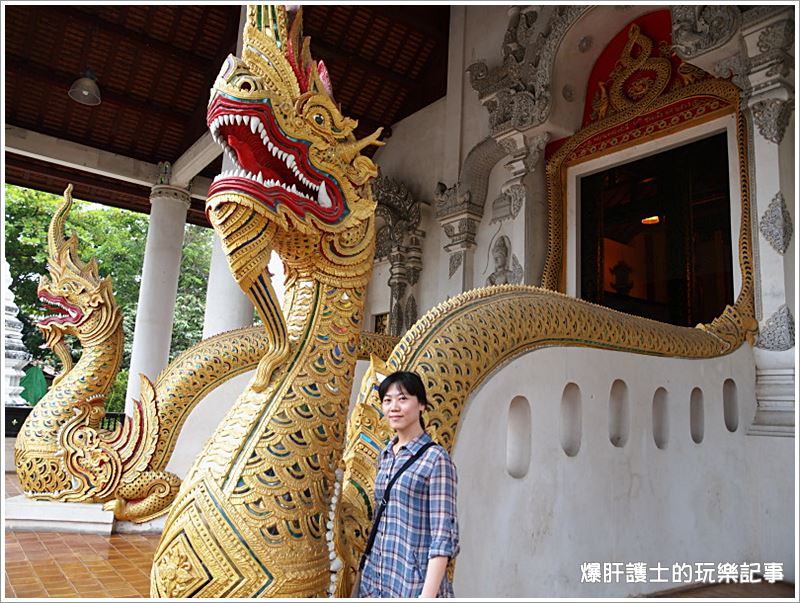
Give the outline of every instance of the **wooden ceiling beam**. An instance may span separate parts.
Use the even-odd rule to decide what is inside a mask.
[[[150,36],[147,31],[141,32],[128,29],[121,24],[113,23],[92,14],[86,13],[78,7],[54,5],[45,9],[59,15],[62,19],[75,21],[86,27],[95,27],[117,39],[122,38],[139,48],[153,50],[160,54],[174,57],[182,62],[192,64],[195,68],[203,70],[208,67],[208,61],[190,52],[174,46],[157,38]],[[156,7],[149,7],[151,11]]]
[[[434,8],[432,7],[410,7],[395,5],[382,5],[380,6],[371,6],[369,8],[393,22],[399,23],[412,30],[416,31],[426,37],[433,38],[440,41],[448,36],[449,24],[445,25],[446,29],[443,31],[435,27],[428,21],[420,17],[418,13],[414,14],[413,8]]]
[[[329,60],[337,60],[350,63],[351,67],[357,67],[378,78],[390,80],[405,88],[413,88],[418,84],[412,79],[394,72],[389,69],[385,69],[360,57],[354,53],[348,53],[326,43],[312,38],[311,40],[312,56],[316,59]]]
[[[6,68],[12,77],[16,77],[19,83],[26,77],[32,78],[42,83],[65,87],[65,95],[78,75],[40,66],[13,55],[6,55]],[[137,101],[124,94],[120,94],[101,87],[101,94],[102,102],[137,111],[143,111],[153,113],[184,124],[190,115],[152,101]],[[205,106],[205,102],[197,101]]]

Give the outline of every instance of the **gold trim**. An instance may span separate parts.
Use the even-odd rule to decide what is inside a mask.
[[[562,292],[566,291],[566,246],[567,170],[571,167],[632,147],[646,141],[651,141],[689,129],[731,113],[736,116],[736,139],[738,151],[741,210],[739,245],[739,262],[742,279],[741,290],[733,307],[742,317],[754,318],[753,277],[750,204],[746,119],[740,108],[741,91],[731,82],[719,79],[704,79],[673,90],[650,101],[646,99],[577,132],[548,160],[546,168],[548,215],[548,250],[542,280],[543,287]],[[703,97],[717,98],[724,105],[700,116],[694,116],[673,126],[668,126],[635,137],[625,142],[577,157],[573,155],[582,145],[596,135],[626,124],[683,100]]]

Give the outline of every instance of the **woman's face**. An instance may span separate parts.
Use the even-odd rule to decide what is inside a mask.
[[[382,410],[389,423],[390,427],[396,431],[401,432],[419,424],[419,418],[421,413],[424,409],[424,405],[418,400],[417,396],[408,395],[397,383],[393,383],[388,389],[382,401]]]

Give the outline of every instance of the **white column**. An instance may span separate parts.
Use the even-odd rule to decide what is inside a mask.
[[[132,399],[138,399],[140,392],[140,372],[155,381],[168,362],[181,261],[186,216],[190,201],[189,192],[185,189],[165,184],[157,184],[151,190],[151,209],[134,334],[129,378],[126,397],[126,412],[132,412]]]
[[[748,106],[752,129],[752,161],[754,165],[754,177],[751,183],[753,220],[754,266],[757,286],[755,292],[759,334],[754,350],[756,365],[756,414],[748,433],[755,435],[782,436],[793,437],[795,430],[795,336],[794,331],[795,207],[794,72],[794,14],[790,8],[776,6],[759,19],[744,24],[742,31],[748,61],[742,61],[748,79],[738,78],[748,86]]]
[[[203,335],[204,339],[222,332],[252,325],[254,315],[253,305],[239,287],[232,275],[218,235],[214,235],[208,282],[204,320]],[[222,163],[229,161],[226,155]]]

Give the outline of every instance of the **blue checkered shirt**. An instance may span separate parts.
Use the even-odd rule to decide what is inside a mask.
[[[373,547],[363,570],[359,595],[363,597],[382,597],[405,598],[418,597],[422,592],[429,559],[438,556],[455,557],[459,550],[456,504],[456,470],[446,450],[440,446],[432,446],[398,478],[391,490],[388,504],[383,514]],[[426,432],[394,452],[393,447],[397,441],[396,436],[380,454],[375,486],[376,505],[380,500],[392,475],[431,438]],[[437,597],[454,597],[452,585],[445,574]]]

